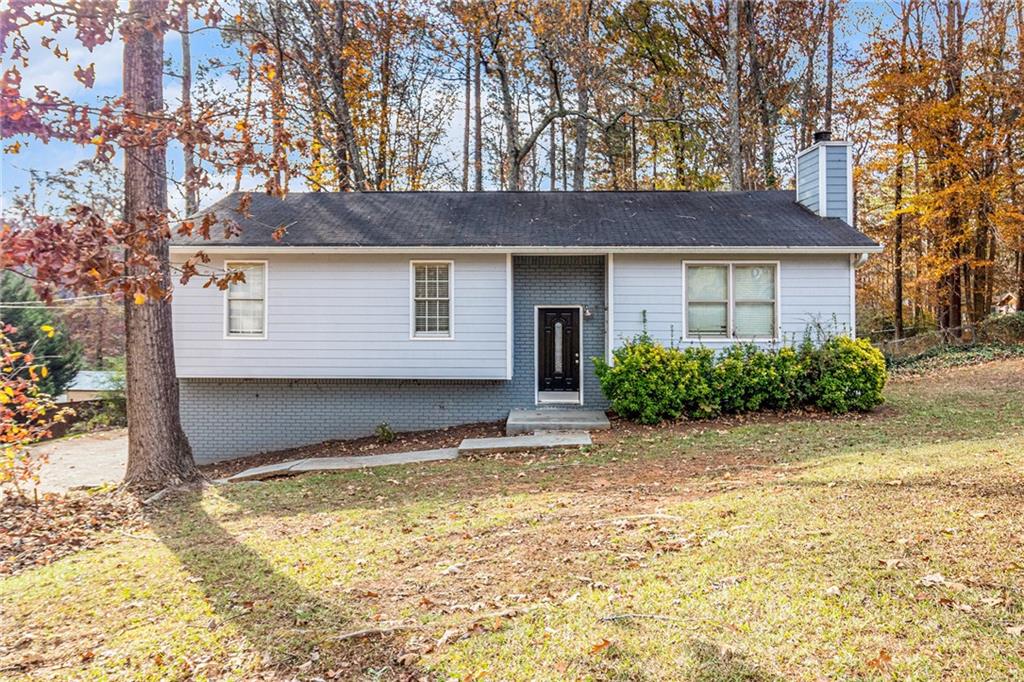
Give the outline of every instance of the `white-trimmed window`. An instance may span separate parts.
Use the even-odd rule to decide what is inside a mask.
[[[267,263],[262,261],[235,261],[225,263],[225,270],[230,271],[238,271],[244,273],[244,281],[230,283],[226,292],[226,336],[234,338],[264,338],[266,334],[266,277]]]
[[[412,323],[412,335],[416,338],[452,338],[452,318],[453,290],[452,281],[453,265],[451,261],[413,261],[411,265],[413,318]]]
[[[684,264],[686,297],[684,314],[687,339],[776,339],[778,327],[778,266],[774,263],[706,263],[694,262]]]

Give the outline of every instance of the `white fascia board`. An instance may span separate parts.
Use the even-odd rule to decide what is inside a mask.
[[[474,254],[570,255],[635,254],[662,254],[666,253],[691,254],[703,253],[734,254],[824,254],[879,253],[884,249],[880,246],[673,246],[604,246],[582,247],[542,246],[410,246],[380,247],[318,246],[234,246],[170,245],[171,254],[193,254],[199,251],[209,254],[457,254],[461,253]]]

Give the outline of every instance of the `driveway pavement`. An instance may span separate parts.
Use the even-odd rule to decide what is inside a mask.
[[[63,438],[46,442],[33,447],[33,455],[47,454],[48,460],[40,470],[39,492],[63,492],[76,487],[90,487],[122,481],[125,470],[128,449],[126,428]]]

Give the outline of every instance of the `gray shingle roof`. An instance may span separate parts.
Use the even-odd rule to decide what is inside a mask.
[[[175,245],[219,246],[454,247],[479,246],[532,247],[760,247],[871,248],[877,244],[839,219],[822,219],[795,202],[793,191],[711,192],[646,191],[642,192],[483,192],[291,193],[284,199],[253,193],[248,218],[236,212],[240,195],[230,195],[210,208],[219,218],[237,221],[242,234],[225,240],[221,228],[213,228],[211,241],[197,236],[174,238]],[[273,239],[272,232],[285,225],[288,233],[279,242]]]

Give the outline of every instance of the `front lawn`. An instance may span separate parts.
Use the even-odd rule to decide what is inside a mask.
[[[620,680],[1021,679],[1024,671],[1024,360],[1013,359],[899,379],[887,390],[888,405],[868,416],[762,418],[622,431],[584,452],[502,457],[221,486],[163,501],[144,529],[113,534],[100,546],[0,581],[0,673],[9,677],[111,679],[616,679]]]

